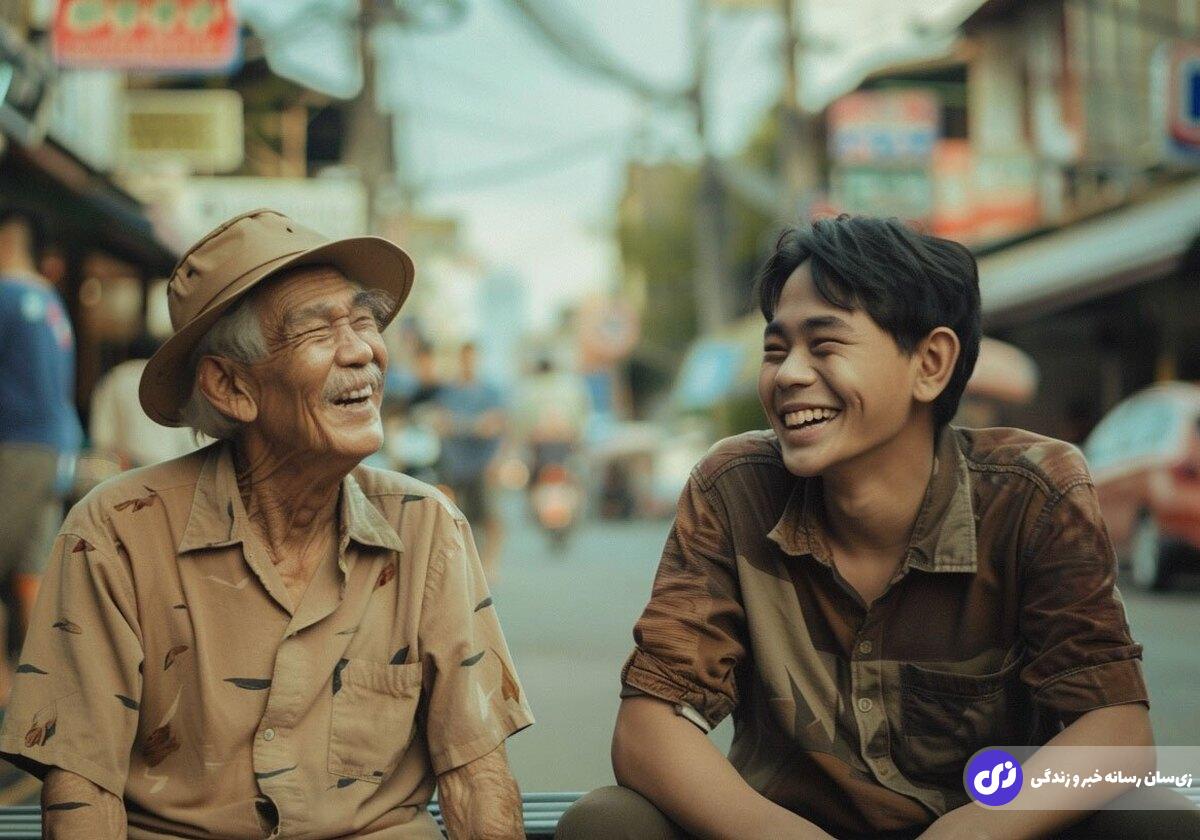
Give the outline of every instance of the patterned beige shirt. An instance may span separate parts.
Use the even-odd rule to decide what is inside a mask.
[[[80,775],[126,800],[131,838],[193,837],[384,838],[441,837],[426,809],[438,775],[482,756],[533,721],[507,649],[466,520],[439,492],[407,476],[359,466],[342,483],[339,507],[340,537],[337,561],[320,566],[299,603],[294,603],[245,516],[228,445],[219,443],[185,457],[124,474],[98,487],[71,511],[58,537],[22,656],[0,743],[4,756],[39,776],[54,765]]]

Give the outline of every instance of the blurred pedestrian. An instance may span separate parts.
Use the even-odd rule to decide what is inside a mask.
[[[195,436],[187,428],[167,427],[156,423],[145,414],[138,399],[139,383],[147,362],[161,343],[148,335],[142,335],[130,346],[130,359],[115,366],[99,381],[92,396],[89,426],[92,448],[113,458],[124,469],[149,465],[190,453],[198,446]]]
[[[407,401],[409,409],[414,410],[436,402],[439,393],[444,385],[437,369],[436,356],[433,346],[422,339],[417,345],[414,357],[415,386]]]
[[[0,499],[5,504],[0,519],[0,586],[7,588],[5,602],[18,605],[20,632],[24,634],[36,598],[41,572],[62,517],[63,500],[69,488],[82,435],[79,419],[73,402],[75,366],[74,335],[64,303],[55,288],[37,272],[37,260],[44,246],[44,229],[40,219],[28,211],[12,208],[0,211]],[[8,658],[7,619],[0,614],[0,650],[5,653],[0,673],[0,702],[6,702],[12,679]]]
[[[581,377],[569,371],[558,369],[549,355],[537,359],[533,372],[522,385],[513,410],[515,435],[528,447],[531,458],[531,475],[535,483],[538,475],[545,466],[565,463],[581,446],[591,407],[590,397]]]
[[[481,561],[486,574],[493,576],[497,566],[504,527],[490,499],[489,469],[499,450],[507,426],[503,399],[498,387],[479,379],[477,366],[477,348],[468,342],[459,351],[459,374],[457,380],[442,386],[434,398],[441,411],[439,423],[442,440],[442,455],[439,465],[440,477],[450,490],[457,504],[474,528],[482,526]]]

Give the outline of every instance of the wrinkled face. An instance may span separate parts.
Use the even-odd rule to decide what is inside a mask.
[[[353,286],[340,272],[324,266],[297,270],[265,288],[255,302],[269,355],[250,369],[257,385],[258,429],[278,448],[339,456],[359,460],[379,450],[383,437],[380,409],[387,352],[379,327],[388,310],[385,296]]]
[[[809,265],[806,261],[786,280],[771,322],[764,332],[764,352],[759,381],[759,394],[764,410],[779,439],[785,465],[796,476],[816,476],[879,448],[894,438],[910,420],[914,408],[913,387],[917,380],[918,361],[902,351],[893,338],[864,311],[841,309],[824,300],[814,286]]]

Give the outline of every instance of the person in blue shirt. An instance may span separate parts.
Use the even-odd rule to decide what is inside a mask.
[[[0,501],[0,581],[21,609],[20,626],[24,631],[36,597],[41,572],[62,518],[62,503],[73,477],[75,460],[83,435],[74,402],[75,340],[65,304],[55,289],[37,272],[37,257],[43,246],[43,229],[39,218],[24,210],[9,208],[0,211]],[[5,655],[0,672],[0,705],[7,700],[12,670]],[[7,651],[7,622],[0,618],[0,651]]]
[[[491,503],[488,484],[488,470],[499,451],[506,427],[503,397],[497,387],[480,379],[477,370],[477,349],[469,342],[460,349],[460,370],[458,379],[439,388],[433,399],[440,410],[441,456],[438,469],[441,480],[451,491],[455,501],[471,525],[483,532],[481,559],[484,571],[491,577],[496,569],[502,537],[502,523]]]

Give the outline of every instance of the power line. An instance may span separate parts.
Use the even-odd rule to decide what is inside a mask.
[[[607,131],[544,150],[523,158],[440,179],[431,179],[426,185],[428,189],[447,191],[479,188],[524,178],[533,175],[542,175],[555,169],[587,159],[601,153],[609,152],[628,139],[628,132],[623,130],[618,132]]]
[[[584,28],[561,13],[542,8],[535,0],[505,0],[519,15],[520,19],[547,45],[567,61],[585,71],[619,85],[646,99],[656,101],[677,101],[686,99],[689,95],[687,88],[666,88],[645,79],[622,65],[607,52]]]

